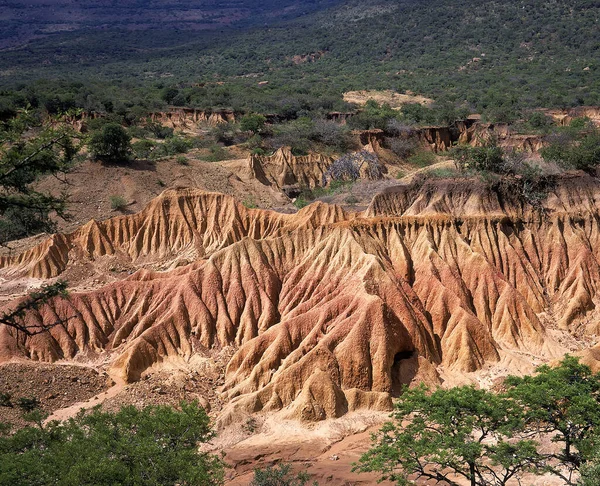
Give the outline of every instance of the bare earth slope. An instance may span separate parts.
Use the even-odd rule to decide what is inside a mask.
[[[317,203],[291,215],[247,208],[229,196],[192,190],[166,191],[138,214],[89,223],[70,234],[59,234],[19,256],[0,259],[0,276],[8,282],[20,279],[45,279],[73,275],[79,266],[125,264],[137,271],[121,281],[52,301],[24,318],[30,326],[66,318],[66,326],[29,338],[0,327],[0,360],[28,359],[48,361],[102,358],[115,381],[135,382],[149,369],[229,347],[235,351],[226,368],[221,394],[226,404],[219,418],[224,425],[247,413],[280,410],[292,419],[320,420],[362,408],[386,410],[402,385],[417,381],[440,383],[495,364],[511,371],[524,369],[537,360],[550,360],[567,351],[566,337],[575,336],[575,350],[593,345],[598,325],[600,226],[600,191],[596,180],[588,176],[574,175],[561,178],[551,191],[542,211],[505,199],[475,180],[430,181],[420,185],[400,186],[377,195],[365,213],[347,213],[338,207]]]

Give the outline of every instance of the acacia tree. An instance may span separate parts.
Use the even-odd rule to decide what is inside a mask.
[[[556,368],[545,365],[538,368],[535,375],[523,377],[509,377],[506,382],[509,387],[508,393],[523,406],[525,431],[534,434],[549,434],[554,442],[559,445],[558,450],[545,456],[549,471],[560,477],[569,485],[577,484],[578,474],[582,468],[589,472],[592,468],[599,469],[591,464],[597,459],[598,445],[598,435],[600,431],[600,374],[593,373],[589,367],[580,363],[577,357],[567,356]]]
[[[53,230],[55,226],[49,216],[53,211],[60,217],[66,217],[67,194],[63,193],[59,195],[38,191],[34,183],[43,176],[54,176],[58,178],[70,170],[74,163],[80,147],[72,130],[64,124],[56,128],[43,123],[27,112],[23,112],[9,121],[0,125],[0,245],[4,245],[14,239],[45,231]],[[58,282],[40,288],[22,300],[12,309],[0,316],[0,323],[30,335],[37,334],[61,323],[45,323],[33,329],[26,326],[22,320],[27,310],[36,309],[43,303],[52,298],[61,295],[66,296],[66,282]]]
[[[410,478],[435,480],[454,486],[459,486],[458,477],[468,481],[473,486],[503,486],[523,473],[541,471],[543,465],[535,441],[513,437],[523,427],[523,413],[519,404],[505,396],[467,386],[447,390],[441,389],[431,392],[426,387],[422,386],[404,392],[396,406],[392,421],[385,424],[379,432],[372,437],[373,447],[361,457],[354,470],[365,472],[380,472],[382,479],[394,480],[400,485],[412,484]]]
[[[65,193],[59,195],[38,191],[33,184],[41,177],[51,175],[57,177],[67,172],[72,166],[80,147],[74,143],[73,131],[66,127],[54,128],[44,125],[34,117],[25,112],[6,123],[0,125],[0,244],[4,245],[10,240],[53,229],[54,226],[48,215],[54,211],[59,217],[65,217],[67,197]]]

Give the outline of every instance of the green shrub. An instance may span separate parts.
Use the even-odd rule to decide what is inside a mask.
[[[23,397],[18,399],[17,405],[23,412],[28,413],[32,412],[40,407],[40,402],[38,398],[34,397]]]
[[[93,134],[88,144],[90,150],[93,157],[104,162],[112,163],[125,161],[129,160],[132,151],[131,144],[131,137],[123,127],[114,123],[110,123],[103,126],[101,130]]]
[[[53,421],[43,426],[39,420],[36,427],[28,426],[10,435],[0,436],[0,484],[16,486],[47,485],[119,485],[126,486],[149,485],[220,485],[223,481],[223,462],[216,456],[199,451],[198,444],[208,442],[213,436],[206,413],[197,403],[182,402],[178,410],[168,406],[149,406],[139,410],[132,406],[124,407],[116,413],[102,412],[97,408],[89,413],[80,412],[76,417],[64,422]]]
[[[133,152],[136,158],[141,159],[146,159],[150,158],[156,146],[156,143],[150,140],[143,139],[135,142],[132,145]]]
[[[436,161],[436,156],[431,152],[423,150],[415,153],[408,158],[408,162],[412,165],[414,165],[421,168],[426,167],[435,163]]]
[[[474,147],[463,145],[457,146],[452,149],[451,155],[458,169],[463,171],[470,170],[478,172],[485,171],[502,174],[507,172],[505,164],[504,150],[493,140],[491,140],[482,146]]]
[[[165,155],[169,156],[179,154],[187,153],[192,146],[192,142],[185,138],[178,136],[174,136],[164,141],[162,145],[162,149]]]
[[[207,162],[217,162],[227,160],[230,156],[229,152],[224,148],[218,145],[213,145],[209,150],[209,154],[200,158]]]
[[[186,166],[189,165],[189,162],[186,156],[180,155],[181,156],[177,156],[176,159],[175,159],[178,164]]]
[[[254,113],[243,115],[240,121],[240,129],[243,131],[252,132],[253,134],[257,134],[261,132],[265,127],[266,119],[263,115]]]
[[[11,395],[7,393],[0,393],[0,407],[5,407],[12,408],[13,406],[12,402],[11,401]]]
[[[309,475],[303,471],[294,475],[291,471],[291,466],[288,464],[280,464],[276,466],[270,466],[263,469],[254,469],[254,477],[249,486],[303,486],[307,485],[310,479]],[[316,481],[314,484],[317,485]]]
[[[542,149],[541,154],[545,161],[554,162],[563,167],[569,169],[577,169],[587,171],[593,171],[600,163],[600,131],[594,127],[584,125],[580,132],[577,124],[574,130],[572,123],[569,131],[559,132],[548,138],[550,142],[548,146]]]
[[[127,200],[123,197],[119,195],[113,195],[109,197],[110,204],[112,209],[115,210],[121,211],[126,208],[128,204]]]

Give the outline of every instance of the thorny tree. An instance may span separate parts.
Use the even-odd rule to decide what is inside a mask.
[[[72,167],[81,145],[74,143],[75,138],[72,130],[63,124],[43,122],[25,110],[13,119],[0,124],[0,245],[5,245],[11,240],[54,229],[54,225],[49,214],[54,213],[60,217],[66,217],[67,194],[63,193],[59,195],[39,191],[35,186],[35,182],[42,176],[53,176],[58,178]],[[15,307],[0,315],[0,323],[24,333],[29,336],[41,333],[64,322],[43,323],[34,327],[27,326],[22,319],[27,311],[38,309],[40,305],[57,296],[66,296],[66,282],[57,282],[42,287],[19,302]]]

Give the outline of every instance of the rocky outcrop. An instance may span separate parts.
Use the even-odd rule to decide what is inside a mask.
[[[448,151],[455,144],[466,144],[474,146],[479,146],[494,138],[503,148],[533,153],[537,153],[543,146],[544,142],[542,135],[535,135],[515,134],[508,124],[498,124],[482,123],[470,120],[456,122],[449,126],[434,126],[418,128],[408,134],[408,136],[414,136],[422,146],[436,153]]]
[[[563,126],[567,126],[576,118],[589,118],[596,126],[600,127],[600,107],[577,107],[566,110],[547,110],[546,114],[550,116],[559,124]]]
[[[246,208],[228,196],[189,190],[167,191],[139,214],[90,223],[71,235],[57,235],[20,256],[0,260],[2,278],[32,275],[41,278],[58,276],[79,265],[100,258],[126,259],[141,269],[127,278],[89,292],[72,293],[69,299],[55,298],[23,318],[29,326],[64,320],[66,324],[30,338],[0,326],[0,359],[71,360],[88,355],[103,355],[115,380],[136,381],[147,369],[173,357],[188,358],[232,345],[236,350],[228,364],[221,394],[228,403],[220,418],[224,425],[244,413],[285,409],[288,415],[304,420],[318,420],[361,408],[386,409],[403,385],[421,381],[439,384],[441,369],[446,377],[474,371],[514,353],[550,360],[562,353],[549,328],[593,336],[598,333],[600,265],[600,189],[595,178],[574,174],[556,182],[541,210],[502,196],[476,180],[426,181],[419,185],[401,186],[377,195],[365,213],[346,213],[338,207],[317,203],[291,215]],[[182,265],[164,273],[141,268],[155,261],[182,261]]]
[[[186,129],[195,128],[201,125],[216,126],[220,124],[234,122],[235,118],[234,112],[226,111],[209,112],[188,108],[175,108],[166,112],[156,112],[151,114],[150,119],[165,126],[176,129]]]
[[[271,185],[279,189],[289,186],[312,188],[322,185],[323,177],[329,167],[334,161],[333,157],[325,156],[321,154],[311,154],[304,156],[294,156],[290,147],[281,147],[272,156],[256,155],[251,155],[248,161],[248,165],[251,176],[266,185]]]

